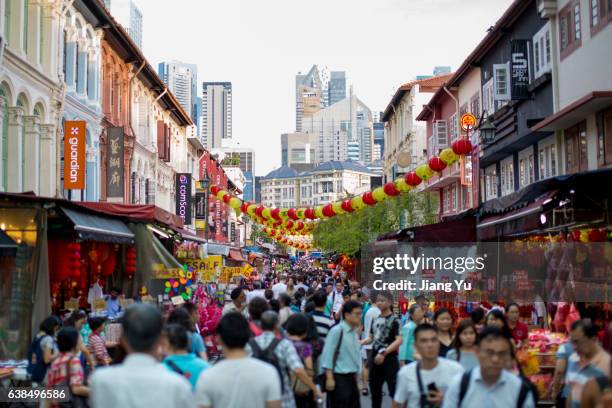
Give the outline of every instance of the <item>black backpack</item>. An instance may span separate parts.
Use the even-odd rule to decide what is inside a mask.
[[[27,352],[27,356],[28,362],[27,371],[30,375],[32,381],[35,382],[40,383],[44,380],[47,369],[50,364],[45,364],[44,359],[44,354],[41,345],[42,340],[48,335],[44,335],[34,339],[30,345]]]
[[[281,382],[282,392],[284,392],[286,384],[285,383],[283,373],[283,369],[278,358],[275,353],[275,349],[281,343],[281,339],[276,338],[270,343],[266,349],[262,349],[257,343],[254,338],[248,340],[252,350],[252,356],[257,359],[272,365],[277,371],[280,377]]]
[[[536,406],[538,402],[538,395],[537,391],[531,382],[521,376],[520,375],[521,382],[521,386],[517,402],[517,408],[522,408],[529,393],[531,391]],[[471,374],[472,370],[463,373],[461,381],[460,386],[459,398],[457,408],[460,408],[463,400],[468,391]]]

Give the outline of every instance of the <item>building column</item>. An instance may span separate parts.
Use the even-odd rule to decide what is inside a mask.
[[[78,61],[78,70],[76,73],[76,88],[77,94],[82,95],[85,99],[87,90],[87,82],[88,60],[88,54],[87,49],[88,47],[85,41],[78,41],[79,46],[76,57]]]
[[[10,45],[15,51],[20,52],[25,56],[25,38],[23,35],[24,9],[24,0],[5,0],[6,2],[10,2],[10,28],[9,26],[10,34]]]
[[[42,4],[41,0],[24,0],[29,2],[28,30],[27,35],[28,39],[28,48],[27,59],[35,66],[41,65],[41,34]]]
[[[74,41],[67,41],[65,53],[66,53],[65,81],[68,89],[73,90],[75,89],[77,75],[76,71],[77,49],[77,43]]]
[[[5,157],[4,145],[3,141],[4,123],[5,119],[7,122],[9,117],[5,118],[3,113],[4,113],[5,106],[8,102],[4,99],[6,98],[0,96],[0,191],[4,192],[4,191],[8,190],[4,184],[4,168],[6,158]]]
[[[97,57],[95,53],[91,52],[87,55],[87,81],[85,93],[87,94],[87,98],[90,103],[96,103],[97,101],[96,91],[97,65]]]
[[[53,124],[42,124],[40,127],[40,195],[46,197],[51,197],[55,196],[56,188],[56,142],[55,144],[56,126]]]
[[[25,163],[23,171],[24,173],[24,182],[23,191],[34,191],[37,195],[39,194],[40,178],[39,168],[40,166],[40,118],[37,116],[24,116],[25,128],[25,136],[24,147]]]
[[[88,201],[98,201],[97,187],[98,183],[97,179],[98,177],[98,172],[96,166],[97,149],[93,146],[86,146],[86,195],[85,199]]]
[[[22,107],[9,107],[8,141],[7,146],[8,153],[7,158],[7,191],[12,192],[23,192],[22,180],[23,170],[22,165],[23,143],[23,121],[24,111]]]
[[[60,45],[60,39],[59,35],[62,30],[60,20],[61,2],[46,2],[42,7],[41,13],[42,23],[42,41],[40,45],[41,49],[41,63],[44,72],[49,73],[49,77],[56,78],[59,66],[58,55],[58,51],[62,51],[63,56],[63,50],[57,50]]]

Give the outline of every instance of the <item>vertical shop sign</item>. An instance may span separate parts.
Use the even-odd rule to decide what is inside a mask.
[[[511,99],[514,100],[529,99],[529,93],[528,89],[530,78],[529,71],[528,40],[511,40]]]
[[[176,214],[181,217],[185,225],[191,224],[191,185],[191,173],[176,173]]]
[[[65,121],[64,126],[64,188],[69,190],[73,189],[77,189],[81,190],[85,188],[86,152],[86,121]]]
[[[107,198],[124,198],[124,135],[122,127],[111,127],[107,129],[108,142],[107,145]]]

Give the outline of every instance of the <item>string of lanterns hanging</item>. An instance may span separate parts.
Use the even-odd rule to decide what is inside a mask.
[[[327,204],[304,208],[273,208],[262,205],[244,201],[216,185],[210,186],[210,192],[219,200],[224,202],[235,211],[237,215],[245,214],[258,223],[273,230],[264,231],[274,239],[285,244],[296,244],[286,235],[306,235],[312,232],[318,220],[330,218],[340,214],[351,213],[358,211],[368,206],[374,206],[390,197],[395,197],[416,187],[455,163],[463,156],[468,155],[472,150],[472,144],[466,137],[452,143],[451,147],[443,149],[438,156],[430,157],[428,162],[419,166],[414,170],[395,180],[373,190],[351,198]]]

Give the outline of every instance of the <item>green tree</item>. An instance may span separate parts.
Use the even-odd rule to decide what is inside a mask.
[[[357,212],[338,215],[334,217],[320,221],[315,228],[313,232],[315,244],[318,248],[328,251],[334,251],[352,256],[358,252],[363,244],[375,240],[379,235],[399,229],[433,223],[436,219],[437,206],[437,197],[431,193],[415,192],[408,192],[395,197],[391,197],[374,206],[369,206]]]

